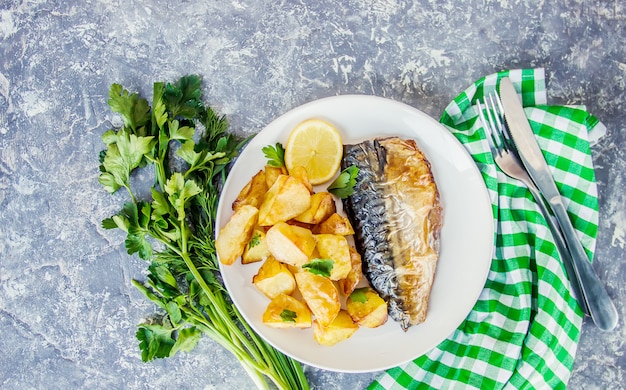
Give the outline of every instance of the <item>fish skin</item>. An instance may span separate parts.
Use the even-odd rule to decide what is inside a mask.
[[[429,297],[439,253],[439,238],[442,220],[442,210],[436,185],[428,162],[413,140],[405,140],[395,137],[363,141],[358,144],[344,146],[342,170],[352,165],[359,167],[354,193],[343,201],[343,207],[355,231],[355,245],[363,260],[363,271],[371,285],[388,304],[388,314],[406,331],[409,327],[423,322],[426,318]]]

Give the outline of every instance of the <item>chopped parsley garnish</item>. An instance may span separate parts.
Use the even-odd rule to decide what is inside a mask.
[[[359,288],[354,290],[350,296],[350,300],[361,303],[366,303],[368,299],[366,293],[369,289],[368,287],[362,287],[364,288]]]
[[[280,316],[283,322],[296,322],[297,314],[296,312],[286,309],[284,309],[280,314]]]
[[[260,241],[261,236],[259,233],[255,233],[248,243],[248,246],[249,248],[253,248],[260,244],[261,240]]]
[[[334,261],[330,259],[315,259],[303,265],[302,268],[305,269],[314,274],[326,277],[329,277],[334,265]]]

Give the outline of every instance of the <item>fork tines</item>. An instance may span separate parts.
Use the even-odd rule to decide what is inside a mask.
[[[478,110],[478,114],[486,133],[489,145],[493,152],[500,154],[500,150],[514,150],[511,144],[511,140],[508,134],[508,130],[504,121],[503,120],[503,107],[499,97],[496,92],[493,92],[483,98],[484,109],[479,101],[476,102]],[[483,109],[487,113],[483,114]]]

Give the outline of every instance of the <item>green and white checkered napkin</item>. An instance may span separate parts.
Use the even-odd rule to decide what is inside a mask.
[[[474,103],[495,89],[499,79],[508,76],[522,96],[525,112],[553,174],[580,239],[591,258],[595,247],[598,219],[597,190],[589,143],[589,138],[604,130],[604,126],[581,107],[547,106],[544,69],[502,71],[479,80],[448,105],[440,120],[469,151],[483,176],[491,199],[495,222],[495,249],[486,284],[475,306],[465,320],[446,340],[424,355],[405,365],[388,370],[371,385],[369,389],[468,388],[491,389],[508,388],[564,388],[570,376],[578,343],[583,314],[570,290],[570,283],[545,220],[530,193],[524,185],[502,173],[496,166],[492,158]]]

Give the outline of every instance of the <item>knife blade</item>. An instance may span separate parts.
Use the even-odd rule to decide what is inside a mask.
[[[531,128],[514,86],[509,78],[502,78],[500,82],[500,95],[504,111],[504,115],[512,140],[529,175],[541,192],[551,209],[562,232],[571,255],[573,271],[582,291],[583,298],[589,310],[589,315],[597,326],[603,330],[612,330],[618,323],[618,313],[605,288],[595,272],[570,220],[567,211],[547,163]]]

